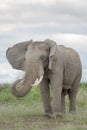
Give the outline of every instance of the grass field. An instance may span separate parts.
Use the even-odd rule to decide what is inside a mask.
[[[41,99],[39,89],[38,87],[34,87],[28,95],[22,98],[15,98],[10,92],[10,88],[8,84],[6,84],[0,85],[0,130],[87,130],[87,84],[85,83],[81,83],[77,98],[77,102],[76,106],[77,110],[76,114],[71,115],[73,114],[68,113],[68,108],[69,104],[67,96],[66,99],[66,114],[64,114],[62,120],[61,118],[55,119],[45,119],[43,116],[43,108]]]

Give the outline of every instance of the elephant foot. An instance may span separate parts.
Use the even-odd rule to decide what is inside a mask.
[[[53,118],[52,117],[52,113],[47,113],[43,116],[47,119]]]
[[[64,115],[60,112],[57,113],[57,112],[53,114],[53,118],[57,119],[58,118],[62,118],[63,116]]]

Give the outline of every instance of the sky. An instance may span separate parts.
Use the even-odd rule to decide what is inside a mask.
[[[62,44],[68,47],[71,47],[76,50],[79,54],[81,58],[82,66],[82,72],[83,70],[81,82],[82,81],[83,81],[87,82],[87,0],[0,0],[0,83],[13,82],[16,78],[20,77],[23,73],[22,71],[18,71],[12,68],[8,62],[6,58],[6,51],[8,47],[10,47],[19,42],[26,41],[31,39],[36,40],[44,40],[48,38],[53,40],[58,44]]]

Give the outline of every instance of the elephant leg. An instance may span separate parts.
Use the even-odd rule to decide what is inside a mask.
[[[50,94],[49,81],[47,79],[43,79],[41,83],[40,84],[40,89],[43,103],[45,114],[46,117],[51,117],[52,115],[52,110],[51,103]]]
[[[62,87],[62,83],[59,82],[63,80],[59,80],[54,77],[53,79],[52,77],[51,83],[53,95],[53,114],[55,118],[58,117],[62,117],[61,110],[61,97]],[[58,77],[57,75],[56,77]]]
[[[65,113],[65,95],[62,90],[61,97],[61,112],[64,113]]]
[[[68,95],[69,93],[69,97],[70,103],[69,112],[74,113],[76,109],[76,96],[78,91],[79,85],[78,81],[76,81],[73,85],[71,89],[69,90]]]
[[[69,112],[74,113],[76,109],[75,107],[76,101],[76,92],[75,92],[71,90],[69,93],[69,99],[70,103]]]

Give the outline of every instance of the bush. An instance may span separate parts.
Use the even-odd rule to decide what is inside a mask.
[[[85,82],[83,82],[80,84],[81,88],[82,88],[86,90],[87,90],[87,83]]]
[[[33,87],[31,90],[25,97],[17,98],[12,95],[10,91],[10,84],[4,83],[6,84],[0,84],[0,103],[16,103],[14,104],[19,103],[21,102],[26,105],[31,104],[35,102],[40,102],[41,100],[41,98],[39,88],[38,86]],[[80,85],[81,86],[80,89],[82,89],[87,90],[87,83],[82,82]]]
[[[17,98],[12,95],[10,91],[10,84],[6,84],[8,83],[4,84],[0,84],[0,103],[16,103],[14,104],[22,102],[27,105],[27,104],[32,103],[35,101],[38,101],[39,102],[41,98],[40,97],[39,88],[36,86],[31,89],[31,90],[25,97]]]

